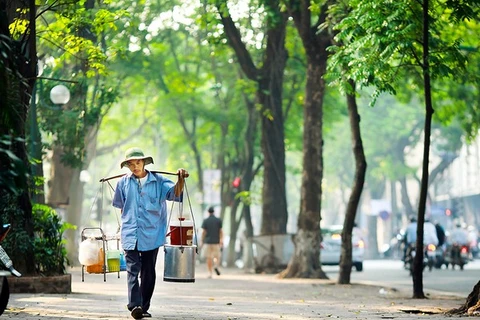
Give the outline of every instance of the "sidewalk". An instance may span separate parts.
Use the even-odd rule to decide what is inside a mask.
[[[432,320],[451,318],[440,313],[446,310],[462,305],[465,301],[465,297],[434,293],[424,300],[411,299],[412,291],[391,289],[369,284],[336,285],[333,280],[289,279],[279,279],[274,275],[245,274],[241,269],[221,269],[222,275],[207,280],[206,264],[196,265],[195,283],[176,283],[163,281],[163,264],[157,263],[157,283],[150,310],[153,319],[188,320],[210,319],[219,320],[239,320],[248,319],[257,320],[280,319],[294,320],[307,319],[427,319]],[[132,319],[126,307],[127,298],[126,273],[108,273],[106,282],[103,281],[103,274],[85,274],[85,281],[81,282],[81,268],[70,269],[72,276],[72,294],[65,295],[51,294],[11,294],[9,306],[1,318],[38,320],[55,319]]]

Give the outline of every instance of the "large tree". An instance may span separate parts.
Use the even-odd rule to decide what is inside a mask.
[[[341,235],[342,241],[340,264],[340,270],[338,280],[338,284],[350,284],[350,278],[352,267],[352,233],[354,226],[357,211],[364,185],[367,167],[367,163],[364,150],[360,126],[360,115],[358,109],[356,97],[356,89],[354,81],[347,81],[349,86],[349,90],[347,94],[347,103],[350,125],[352,146],[355,162],[355,173],[352,185],[351,192],[346,210],[345,218]]]
[[[98,130],[103,117],[118,97],[119,80],[109,73],[108,66],[123,49],[113,43],[119,22],[125,16],[125,12],[108,4],[86,1],[80,3],[56,2],[54,6],[48,4],[40,6],[41,17],[39,25],[38,44],[39,57],[44,66],[42,78],[38,80],[39,84],[37,94],[40,98],[37,106],[40,129],[51,138],[48,144],[44,140],[45,151],[51,151],[49,159],[50,165],[47,202],[52,207],[65,210],[64,220],[78,228],[69,230],[65,233],[69,261],[73,264],[77,264],[78,243],[80,236],[80,229],[85,220],[82,214],[84,183],[80,177],[80,173],[89,166],[95,154]],[[64,105],[52,106],[48,99],[50,89],[60,83],[67,86],[71,93],[71,100]]]
[[[418,208],[417,253],[414,263],[413,282],[413,297],[424,298],[423,287],[423,224],[425,219],[429,166],[431,123],[434,110],[431,91],[431,79],[456,76],[465,67],[465,57],[460,55],[456,40],[441,38],[441,32],[447,23],[463,23],[464,19],[473,17],[473,1],[456,4],[425,0],[420,3],[408,0],[393,3],[354,1],[348,3],[351,7],[350,14],[338,26],[339,33],[336,37],[349,45],[338,50],[336,54],[349,56],[351,68],[348,76],[362,85],[374,85],[377,89],[377,93],[384,91],[395,93],[399,78],[410,76],[414,88],[422,88],[425,110],[422,176]]]
[[[297,223],[298,229],[294,239],[295,249],[287,268],[281,275],[285,277],[326,278],[326,274],[322,270],[320,260],[320,215],[322,192],[323,166],[323,105],[326,87],[324,76],[327,68],[328,53],[327,48],[331,44],[332,36],[329,29],[319,27],[326,22],[328,2],[314,5],[309,1],[285,1],[288,12],[292,17],[304,48],[307,63],[306,70],[306,82],[304,104],[303,141],[303,161],[300,212]]]
[[[287,59],[287,51],[285,47],[285,42],[287,19],[287,14],[280,11],[280,1],[274,0],[260,1],[264,9],[263,19],[266,45],[259,66],[256,66],[253,54],[249,52],[248,47],[242,39],[241,33],[229,11],[228,2],[220,1],[214,1],[217,8],[227,41],[234,51],[245,77],[257,83],[256,102],[261,108],[261,145],[263,157],[262,219],[261,234],[265,235],[274,234],[285,234],[288,216],[286,199],[284,121],[284,116],[282,106],[282,99],[284,72]]]
[[[34,273],[33,237],[32,208],[29,190],[31,184],[25,172],[29,172],[29,160],[26,147],[26,130],[25,126],[32,89],[35,83],[37,62],[36,57],[36,9],[34,1],[16,1],[0,0],[0,7],[0,136],[4,142],[3,146],[7,152],[0,152],[0,171],[13,173],[14,179],[8,179],[7,183],[15,182],[15,186],[0,184],[0,192],[4,198],[0,203],[1,222],[12,224],[13,228],[25,231],[28,239],[17,239],[22,242],[26,251],[9,253],[16,263],[16,267],[22,272],[28,274]],[[21,160],[26,168],[21,172],[15,159]]]

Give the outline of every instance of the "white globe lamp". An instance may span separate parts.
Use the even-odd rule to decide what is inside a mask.
[[[57,105],[63,105],[67,103],[70,99],[70,93],[67,87],[63,85],[58,85],[54,87],[53,87],[50,92],[50,98],[53,103]]]

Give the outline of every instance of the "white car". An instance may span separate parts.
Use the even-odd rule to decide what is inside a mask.
[[[341,247],[341,234],[343,227],[342,225],[333,225],[331,226],[322,228],[322,235],[323,241],[321,242],[320,259],[322,265],[339,265],[340,261]],[[358,235],[352,234],[352,261],[353,265],[357,271],[363,271],[363,264],[365,249],[365,242]]]

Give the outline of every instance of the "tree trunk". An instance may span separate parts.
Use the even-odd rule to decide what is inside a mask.
[[[401,187],[401,202],[405,211],[406,216],[407,220],[410,217],[415,215],[415,212],[410,201],[408,194],[407,180],[405,175],[403,175],[399,180]]]
[[[196,119],[193,115],[189,115],[192,119],[192,124],[190,127],[187,125],[187,121],[182,108],[183,107],[177,106],[176,111],[177,111],[178,119],[179,123],[180,123],[184,133],[187,138],[186,139],[194,155],[194,158],[198,175],[198,182],[197,187],[199,191],[203,194],[204,183],[203,180],[203,168],[202,164],[201,153],[198,148],[196,136],[197,135],[196,128]],[[204,204],[204,207],[202,211],[207,208]],[[222,170],[222,175],[224,174],[224,170]],[[221,165],[219,169],[222,169]]]
[[[429,166],[429,152],[430,146],[431,124],[434,111],[432,104],[430,79],[429,54],[429,13],[428,15],[429,4],[429,0],[424,0],[423,5],[423,68],[424,82],[425,110],[424,144],[423,155],[422,176],[419,203],[417,226],[417,230],[416,255],[414,259],[413,270],[413,298],[417,298],[424,299],[425,297],[423,290],[423,242],[425,214],[428,188]]]
[[[69,190],[73,176],[73,168],[64,164],[61,160],[64,153],[62,146],[54,146],[52,150],[52,156],[50,160],[51,165],[50,172],[50,179],[47,183],[48,187],[47,204],[54,208],[64,207],[70,204],[70,200],[69,198],[70,194],[70,190]]]
[[[321,9],[315,25],[311,25],[312,19],[308,1],[303,1],[294,7],[286,6],[292,17],[305,49],[307,59],[306,82],[304,109],[303,156],[303,165],[300,212],[298,218],[298,231],[294,238],[295,250],[286,270],[281,275],[285,277],[328,278],[321,268],[320,257],[320,244],[321,240],[320,221],[321,199],[322,193],[321,184],[323,177],[323,131],[323,125],[322,121],[323,115],[323,102],[325,91],[325,81],[323,77],[326,71],[328,55],[326,48],[331,44],[331,36],[327,30],[318,31],[317,26],[325,21],[327,5],[324,5]]]
[[[1,97],[0,135],[11,134],[15,139],[9,149],[21,160],[26,168],[25,172],[30,172],[29,161],[25,143],[26,139],[26,130],[25,126],[32,89],[35,83],[37,63],[36,56],[36,11],[35,2],[31,0],[25,2],[0,0],[0,35],[4,36],[1,41],[5,44],[1,50],[11,49],[10,55],[6,57],[2,56],[0,75],[2,90],[6,94]],[[32,208],[29,190],[30,183],[27,179],[27,175],[21,172],[15,172],[19,175],[15,177],[16,186],[20,192],[16,199],[16,206],[21,212],[22,220],[12,214],[8,217],[1,216],[4,223],[11,223],[14,229],[24,230],[32,242],[34,237],[32,219]],[[16,266],[22,273],[31,274],[35,273],[35,262],[32,247],[22,252],[8,252],[15,262]],[[13,40],[8,27],[19,14],[29,22],[26,26],[25,34],[18,37],[21,41]],[[10,157],[1,158],[0,169],[11,168],[11,161]],[[1,186],[0,192],[12,193],[7,188]],[[0,204],[1,213],[5,212],[4,204]]]
[[[245,242],[243,246],[244,248],[243,257],[244,266],[244,270],[250,270],[254,269],[254,265],[253,244],[253,228],[250,209],[250,206],[244,205],[243,208],[243,215],[246,227],[244,237],[243,239]]]
[[[286,228],[288,215],[287,210],[285,183],[285,162],[284,129],[282,103],[282,96],[283,76],[287,58],[287,51],[285,47],[285,39],[287,15],[280,11],[280,2],[276,0],[269,1],[268,9],[278,18],[267,22],[266,29],[267,44],[261,69],[256,67],[241,38],[240,33],[228,12],[228,8],[224,2],[218,1],[217,6],[228,42],[236,54],[237,58],[244,73],[250,80],[257,82],[258,88],[256,95],[257,101],[262,107],[262,134],[261,143],[264,160],[264,172],[262,196],[262,221],[261,234],[271,234],[286,233]]]
[[[52,207],[57,209],[57,213],[61,215],[63,221],[74,225],[78,228],[65,230],[64,237],[66,241],[65,247],[67,252],[67,257],[70,264],[75,266],[79,265],[78,258],[78,246],[82,229],[85,224],[86,217],[83,216],[83,210],[84,182],[80,181],[81,168],[73,168],[62,163],[61,159],[64,154],[62,146],[54,146],[51,161],[51,179],[48,184],[49,188],[47,203]],[[95,152],[97,143],[98,124],[89,128],[85,135],[84,142],[86,153],[83,166],[87,168],[95,156]],[[101,219],[102,212],[98,212],[99,218]],[[96,200],[101,201],[101,199]]]
[[[233,267],[235,264],[236,258],[235,247],[239,222],[236,217],[236,214],[238,211],[240,203],[240,199],[236,199],[231,207],[230,214],[230,237],[228,247],[227,262],[226,260],[227,266],[228,267]]]
[[[38,81],[34,86],[32,93],[30,109],[28,113],[28,117],[29,129],[28,134],[30,137],[28,141],[29,155],[32,159],[32,174],[34,181],[34,186],[31,191],[31,198],[34,203],[45,204],[45,194],[44,189],[45,187],[43,181],[44,176],[42,154],[42,145],[41,136],[38,124],[38,116],[36,102],[36,97]]]
[[[279,277],[284,278],[311,278],[328,279],[328,277],[322,269],[320,263],[319,254],[320,246],[312,247],[312,243],[320,243],[320,232],[313,232],[304,228],[297,230],[297,233],[293,236],[294,248],[294,253],[288,264],[287,268],[281,272],[280,271]]]
[[[240,224],[243,218],[245,225],[245,232],[241,237],[245,253],[243,257],[244,261],[244,268],[247,270],[254,268],[253,257],[253,251],[252,242],[245,241],[254,235],[250,211],[250,205],[246,199],[234,199],[231,211],[231,227],[229,253],[229,257],[227,261],[227,266],[234,266],[236,260],[234,255],[235,242],[237,238],[238,230]],[[245,142],[243,150],[240,155],[239,160],[241,167],[240,171],[241,181],[239,191],[249,191],[255,175],[254,168],[254,152],[257,123],[257,112],[255,108],[255,104],[245,98],[248,114],[247,126],[245,132]],[[236,214],[240,205],[242,201],[242,208],[238,218]]]
[[[465,303],[461,306],[462,307],[452,309],[446,312],[446,314],[453,315],[461,315],[465,314],[469,316],[479,315],[480,309],[480,280],[474,287],[471,292],[468,296]]]
[[[248,110],[248,120],[245,135],[245,145],[244,149],[245,153],[245,157],[244,168],[242,168],[243,173],[241,183],[242,190],[249,191],[252,183],[256,174],[254,167],[255,154],[254,150],[257,130],[257,121],[258,115],[254,104],[246,98],[246,103]],[[243,260],[245,270],[250,270],[254,268],[253,251],[253,245],[252,238],[254,233],[249,202],[248,204],[243,204],[242,214],[245,224],[245,233],[243,239],[245,241],[244,246]]]
[[[72,174],[73,178],[69,187],[69,195],[70,203],[66,210],[65,221],[76,226],[76,229],[70,229],[66,230],[64,236],[67,240],[65,245],[67,252],[67,256],[70,264],[76,266],[80,265],[78,258],[78,251],[82,227],[85,226],[85,219],[83,215],[83,209],[84,183],[80,179],[80,169],[73,169]]]
[[[350,278],[352,267],[352,232],[358,206],[363,189],[367,167],[361,135],[360,126],[360,117],[355,97],[355,83],[352,81],[348,81],[353,91],[353,92],[347,95],[347,102],[352,138],[352,145],[355,161],[355,175],[351,194],[348,203],[342,233],[342,244],[340,264],[340,270],[338,280],[338,284],[350,284]]]
[[[265,108],[264,112],[270,113],[273,117],[263,116],[261,120],[262,126],[262,136],[261,141],[262,153],[264,156],[263,168],[264,166],[264,175],[262,193],[262,222],[260,234],[264,235],[281,234],[286,234],[287,219],[288,219],[285,184],[286,180],[285,171],[285,161],[284,128],[282,105],[282,91],[281,86],[283,82],[283,73],[285,66],[285,60],[280,59],[280,61],[272,63],[272,70],[267,72],[271,73],[267,80],[261,82],[261,89],[257,92],[257,96],[260,102]],[[263,92],[269,92],[268,95]]]

